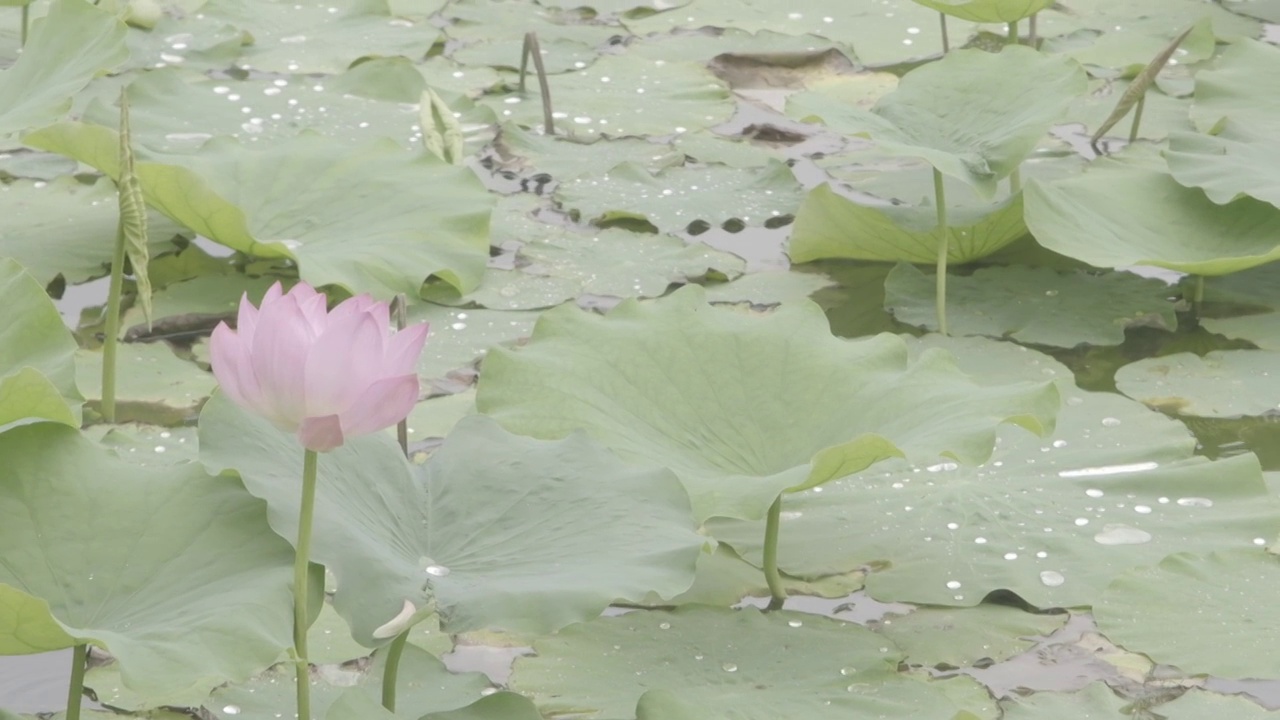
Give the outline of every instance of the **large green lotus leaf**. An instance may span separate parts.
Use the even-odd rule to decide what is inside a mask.
[[[1193,416],[1223,418],[1276,413],[1280,404],[1280,352],[1263,350],[1226,350],[1210,352],[1203,356],[1187,353],[1142,359],[1119,368],[1115,376],[1116,387],[1129,397],[1164,411]]]
[[[480,697],[491,685],[481,673],[451,674],[441,661],[424,650],[411,644],[405,646],[397,678],[397,705],[406,717],[416,718],[427,712],[450,710],[466,706]],[[291,663],[282,663],[244,682],[216,689],[204,704],[205,709],[221,720],[276,720],[283,710],[291,713],[295,705],[294,668]],[[356,701],[342,698],[349,694],[379,696],[385,668],[386,653],[375,654],[367,669],[349,666],[323,668],[310,676],[312,716],[349,720],[351,715],[326,714],[332,705],[340,701],[339,709]]]
[[[1276,138],[1280,125],[1276,120],[1280,105],[1276,97],[1280,92],[1280,49],[1265,43],[1248,40],[1229,47],[1213,68],[1198,73],[1192,116],[1199,128],[1209,134],[1181,133],[1172,135],[1166,156],[1170,171],[1181,184],[1202,188],[1213,202],[1225,204],[1244,194],[1280,206],[1280,173],[1275,172],[1280,160],[1280,142]]]
[[[1198,0],[1129,0],[1119,3],[1108,0],[1074,0],[1068,5],[1058,3],[1038,14],[1038,33],[1045,38],[1078,34],[1083,40],[1077,45],[1057,48],[1066,51],[1080,52],[1086,60],[1104,61],[1115,68],[1132,68],[1145,65],[1171,40],[1192,25],[1208,17],[1216,36],[1225,41],[1234,41],[1244,37],[1258,37],[1262,25],[1255,20],[1230,12],[1219,3],[1205,3]],[[1102,44],[1107,51],[1105,56],[1089,57],[1089,48],[1096,43]],[[1057,43],[1046,42],[1046,47],[1053,47]]]
[[[130,56],[124,67],[135,70],[177,67],[200,72],[224,70],[232,65],[240,55],[246,38],[240,29],[229,23],[209,18],[200,12],[172,12],[163,14],[151,29],[130,28],[126,41]]]
[[[391,17],[385,0],[231,0],[211,0],[200,9],[201,24],[232,25],[244,33],[246,44],[241,53],[240,65],[270,72],[339,73],[360,58],[369,55],[403,55],[416,59],[423,58],[439,36],[439,31],[429,23]]]
[[[1143,151],[1096,161],[1080,176],[1052,182],[1029,181],[1025,189],[1025,222],[1041,246],[1099,267],[1154,266],[1203,275],[1223,275],[1261,265],[1280,257],[1280,208],[1246,197],[1225,205],[1214,204],[1200,189],[1183,187],[1159,166],[1163,161]]]
[[[946,462],[922,466],[891,459],[879,472],[865,472],[783,500],[779,556],[781,569],[798,577],[816,577],[888,563],[867,577],[868,592],[878,600],[972,607],[997,588],[1011,590],[1037,608],[1089,606],[1112,578],[1134,566],[1152,563],[1172,552],[1247,546],[1258,538],[1272,538],[1280,526],[1280,501],[1266,493],[1256,459],[1248,454],[1216,463],[1192,457],[1196,443],[1182,424],[1115,394],[1083,392],[1069,385],[1070,372],[1047,357],[1018,346],[983,339],[929,337],[912,345],[917,353],[938,345],[955,351],[961,367],[981,383],[1002,384],[1021,378],[1057,378],[1067,398],[1053,435],[1044,439],[1002,427],[992,459],[974,468]],[[762,524],[715,520],[707,525],[710,533],[759,565]]]
[[[550,79],[557,132],[581,137],[643,135],[665,136],[712,127],[729,119],[734,109],[728,88],[701,64],[642,59],[620,55],[609,55],[576,72]],[[478,101],[491,107],[503,122],[512,121],[536,128],[542,124],[542,108],[536,82],[530,82],[524,95],[513,89],[509,93],[487,95]]]
[[[624,20],[626,26],[639,35],[676,29],[695,30],[706,26],[757,34],[765,31],[793,36],[815,35],[857,50],[857,61],[875,66],[898,64],[935,55],[941,51],[941,32],[937,12],[909,0],[885,0],[881,2],[851,5],[843,0],[809,0],[801,7],[771,0],[698,0],[674,11],[657,13]],[[968,22],[952,19],[948,26],[952,43],[958,47],[973,32],[974,26]]]
[[[648,690],[664,691],[703,720],[775,720],[779,718],[957,718],[966,709],[981,718],[996,717],[995,708],[986,692],[966,677],[957,684],[954,698],[944,689],[949,683],[929,683],[895,671],[902,654],[886,638],[856,625],[819,616],[789,612],[762,613],[754,608],[737,610],[687,606],[671,612],[635,612],[576,626],[535,642],[536,655],[516,659],[511,688],[532,697],[545,712],[587,714],[602,717],[631,717],[637,701]]]
[[[1055,0],[914,0],[920,4],[951,16],[978,23],[1005,23],[1016,22],[1029,17],[1053,5]]]
[[[410,305],[407,315],[409,323],[428,322],[431,326],[430,333],[417,367],[419,375],[425,380],[440,379],[475,362],[493,347],[527,337],[539,315],[536,311],[505,311],[482,309],[461,309],[429,303]]]
[[[983,335],[999,338],[1010,338],[1022,343],[1071,348],[1083,343],[1098,346],[1122,344],[1126,328],[1141,325],[1173,330],[1178,326],[1174,305],[1167,299],[1171,291],[1165,282],[1122,272],[1092,274],[1080,271],[1061,273],[1045,267],[1002,266],[977,269],[972,275],[948,278],[948,300],[955,305],[949,313],[950,333],[957,335]],[[910,265],[899,265],[888,276],[885,287],[885,307],[900,321],[936,332],[935,278]]]
[[[454,710],[428,714],[419,720],[544,720],[538,708],[528,699],[515,693],[500,692],[486,696],[466,707]]]
[[[1179,70],[1178,65],[1191,65],[1207,59],[1214,54],[1216,42],[1214,27],[1207,12],[1200,18],[1181,25],[1165,23],[1143,26],[1143,18],[1132,18],[1136,25],[1102,26],[1084,27],[1074,32],[1047,39],[1040,49],[1055,54],[1060,53],[1075,59],[1099,76],[1136,76],[1174,40],[1183,34],[1194,23],[1189,34],[1183,38],[1162,72],[1165,78]]]
[[[693,221],[703,221],[715,226],[736,219],[749,226],[758,225],[792,212],[802,198],[800,187],[789,167],[776,159],[765,168],[746,170],[720,165],[672,167],[653,172],[633,163],[624,163],[598,176],[582,176],[561,184],[555,192],[555,198],[565,210],[580,214],[584,220],[600,223],[634,220],[646,221],[663,232],[681,232]]]
[[[1195,689],[1191,689],[1173,701],[1159,705],[1158,710],[1160,715],[1168,720],[1197,720],[1224,717],[1234,720],[1273,720],[1276,716],[1275,710],[1269,710],[1244,697],[1223,695]]]
[[[12,423],[44,419],[79,427],[81,396],[77,388],[74,356],[76,344],[41,284],[12,259],[0,257],[0,297],[4,298],[6,321],[0,328],[0,428]]]
[[[1047,636],[1064,625],[1068,616],[1064,614],[1033,614],[1014,607],[984,603],[975,607],[962,609],[927,607],[917,609],[903,616],[889,615],[873,624],[874,628],[893,641],[904,653],[904,662],[912,665],[943,668],[969,666],[980,660],[999,662],[1031,648],[1039,636]]]
[[[138,76],[128,87],[131,133],[136,148],[159,153],[187,154],[197,152],[205,142],[216,136],[232,136],[248,144],[266,144],[294,138],[302,127],[344,142],[368,142],[387,136],[415,149],[421,149],[414,129],[420,120],[417,105],[383,102],[326,88],[326,81],[304,77],[264,78],[236,81],[203,78],[187,79],[181,71],[165,69]],[[115,129],[118,124],[119,108],[92,102],[83,115],[83,120]]]
[[[1269,312],[1266,313],[1224,318],[1201,318],[1201,325],[1211,332],[1223,335],[1228,338],[1242,339],[1247,340],[1263,350],[1272,351],[1280,351],[1280,314]]]
[[[85,434],[116,453],[121,459],[142,465],[163,466],[173,466],[197,459],[198,447],[195,427],[170,427],[136,424],[109,425],[100,424],[85,428]]]
[[[436,275],[465,292],[478,285],[487,256],[488,219],[494,200],[469,168],[447,165],[430,154],[410,155],[390,139],[357,147],[345,146],[311,132],[254,149],[227,138],[214,139],[194,154],[158,156],[157,161],[138,162],[137,171],[149,204],[196,232],[242,252],[267,257],[288,257],[298,262],[301,278],[314,286],[336,284],[352,292],[366,292],[385,299],[401,292],[414,296],[427,276]],[[115,131],[98,126],[66,122],[27,136],[29,143],[72,156],[111,175],[118,172]]]
[[[462,418],[475,413],[475,392],[472,388],[458,393],[434,397],[418,403],[408,416],[408,432],[410,444],[434,438],[442,438],[448,435]]]
[[[1185,552],[1168,556],[1154,566],[1135,569],[1116,579],[1095,605],[1094,614],[1100,629],[1118,645],[1146,654],[1158,663],[1174,665],[1189,674],[1205,674],[1228,678],[1274,678],[1274,638],[1280,634],[1280,619],[1269,609],[1280,586],[1280,558],[1259,548],[1209,552],[1207,548],[1199,552]]]
[[[279,278],[268,276],[253,277],[233,272],[219,272],[168,285],[152,294],[152,321],[149,327],[139,307],[135,306],[126,312],[121,324],[123,340],[134,341],[141,337],[153,337],[182,339],[205,334],[220,321],[235,317],[241,298],[245,296],[257,306],[265,293]],[[233,270],[229,265],[219,270]]]
[[[512,164],[535,171],[549,174],[553,179],[563,182],[584,176],[599,175],[622,163],[630,163],[654,170],[680,164],[684,158],[668,145],[654,143],[644,139],[631,137],[583,143],[556,136],[548,136],[524,129],[513,122],[502,125],[497,147],[504,156],[514,156]]]
[[[825,183],[808,192],[796,216],[788,252],[793,262],[801,263],[830,258],[931,263],[936,262],[938,238],[936,209],[932,206],[867,205],[848,198]],[[963,263],[987,256],[1025,235],[1027,231],[1023,219],[1023,202],[1021,193],[991,205],[948,207],[948,260],[953,263]]]
[[[106,274],[109,270],[118,220],[118,207],[114,183],[104,178],[86,184],[68,175],[49,182],[23,180],[0,185],[0,200],[11,213],[0,228],[0,255],[12,257],[25,266],[38,281],[46,285],[60,274],[69,285]],[[179,227],[154,211],[147,215],[152,254],[163,251]]]
[[[293,550],[269,531],[263,506],[232,479],[209,477],[195,464],[149,469],[119,460],[71,428],[44,424],[17,428],[0,435],[0,451],[6,462],[0,473],[0,540],[7,549],[0,575],[0,628],[0,652],[19,655],[88,642],[106,648],[119,661],[125,682],[140,692],[172,692],[213,682],[244,680],[290,645]]]
[[[1219,134],[1174,133],[1169,137],[1169,148],[1165,154],[1171,174],[1182,185],[1201,188],[1212,201],[1222,205],[1245,195],[1280,207],[1280,142],[1275,135],[1280,129],[1280,122],[1272,128],[1256,132],[1240,127],[1232,119]]]
[[[54,121],[70,107],[70,98],[96,76],[122,63],[129,55],[124,43],[127,28],[114,14],[95,7],[84,0],[54,0],[47,15],[34,23],[27,43],[18,61],[0,75],[0,136],[22,131]]]
[[[687,589],[702,540],[693,530],[686,496],[670,473],[624,465],[582,434],[556,443],[509,435],[489,419],[464,420],[415,475],[390,436],[381,434],[358,438],[320,457],[313,556],[335,574],[339,583],[333,606],[351,623],[355,639],[369,646],[381,643],[371,633],[397,615],[407,599],[421,610],[433,598],[443,625],[450,633],[486,627],[545,633],[594,616],[616,598],[638,600],[651,590],[668,597]],[[210,467],[237,469],[252,492],[268,501],[272,526],[284,537],[295,535],[301,455],[295,439],[216,395],[201,413],[201,458]],[[545,522],[554,512],[557,523]]]
[[[570,40],[582,45],[593,46],[605,45],[611,37],[619,35],[619,28],[615,25],[587,22],[595,15],[579,2],[568,8],[540,3],[513,2],[509,0],[456,0],[445,7],[442,17],[450,21],[446,31],[450,37],[468,41],[491,41],[497,39],[514,42],[513,52],[507,57],[506,65],[519,67],[521,45],[525,32],[536,32],[545,49],[547,40]]]
[[[148,421],[170,426],[193,418],[202,402],[209,396],[216,384],[214,377],[191,362],[178,358],[165,342],[152,343],[131,343],[120,348],[118,360],[117,395],[118,413],[125,421]],[[77,383],[87,399],[96,406],[100,403],[102,375],[102,352],[78,350],[75,357]]]
[[[1092,682],[1081,691],[1070,693],[1038,692],[1024,697],[1016,695],[1001,702],[1004,720],[1121,720],[1127,716],[1124,709],[1130,705],[1131,701],[1118,695],[1102,682]]]
[[[989,454],[995,426],[1007,420],[1037,431],[1050,427],[1059,396],[1049,385],[1023,385],[979,389],[954,367],[946,353],[930,353],[909,365],[903,341],[888,335],[850,343],[833,337],[818,306],[803,302],[760,317],[705,305],[701,287],[689,286],[650,304],[626,300],[605,318],[567,306],[550,311],[539,320],[530,343],[519,351],[490,351],[483,366],[476,406],[514,431],[541,437],[562,437],[581,427],[626,459],[648,462],[657,460],[676,471],[689,489],[699,520],[718,515],[759,519],[780,492],[806,489],[865,468],[882,459],[903,454],[929,462],[943,455],[978,463]]]
[[[1084,72],[1073,60],[1045,55],[1021,46],[1011,46],[998,53],[964,49],[947,54],[942,60],[918,68],[904,76],[896,89],[883,97],[868,111],[848,104],[835,114],[821,118],[836,131],[869,135],[886,154],[923,158],[945,175],[965,181],[987,198],[995,194],[996,182],[1016,170],[1074,98],[1084,92],[1086,84]]]

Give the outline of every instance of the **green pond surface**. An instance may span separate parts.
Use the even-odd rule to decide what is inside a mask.
[[[810,719],[1253,718],[1280,714],[1280,613],[1280,198],[1280,3],[1275,0],[326,0],[37,0],[0,9],[0,288],[18,313],[0,333],[0,454],[15,470],[0,477],[0,526],[0,720],[62,710],[70,668],[69,636],[92,636],[87,717],[291,718],[293,675],[270,628],[281,586],[264,580],[297,515],[290,439],[213,392],[207,334],[278,280],[408,301],[407,320],[433,325],[418,367],[424,396],[407,419],[411,464],[392,452],[392,432],[326,454],[314,558],[329,570],[328,597],[310,635],[317,718],[371,717],[386,655],[373,628],[430,586],[435,609],[413,628],[402,667],[401,715],[414,718]],[[114,232],[122,90],[148,214],[149,327],[137,272],[126,280],[117,425],[101,420],[101,348]],[[220,543],[249,537],[226,571],[245,587],[207,584],[199,595],[123,593],[94,578],[144,568],[172,588],[201,580],[201,537],[173,563],[161,547],[184,531],[171,508],[196,516],[218,502],[230,508]],[[554,133],[546,126],[536,78],[518,77],[525,33],[536,31],[551,93]],[[779,496],[778,568],[790,598],[768,613],[766,517]],[[1146,85],[1141,118],[1093,136],[1130,87]],[[124,547],[137,535],[143,551],[78,558],[55,539]],[[70,580],[26,568],[26,547],[68,562]],[[148,503],[171,476],[188,483],[160,513]],[[1163,65],[1143,68],[1187,30]],[[94,524],[104,502],[120,521]],[[523,507],[508,498],[532,483]],[[195,649],[171,651],[186,632]]]

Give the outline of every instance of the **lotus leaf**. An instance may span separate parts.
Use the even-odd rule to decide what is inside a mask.
[[[1222,275],[1261,265],[1280,258],[1280,208],[1246,197],[1222,206],[1211,202],[1200,189],[1180,186],[1149,153],[1138,151],[1095,161],[1086,172],[1076,177],[1052,182],[1030,181],[1025,190],[1025,221],[1038,243],[1049,249],[1099,267],[1155,266],[1204,275]]]
[[[696,220],[719,225],[732,219],[748,225],[760,225],[789,213],[800,200],[800,189],[790,169],[784,163],[774,160],[767,167],[746,171],[728,166],[682,167],[669,168],[653,173],[634,163],[624,163],[600,175],[580,177],[561,184],[556,191],[556,199],[565,209],[582,215],[583,219],[599,224],[630,220],[646,221],[663,232],[680,232]]]
[[[1036,14],[1054,4],[1054,0],[914,0],[920,4],[945,14],[978,23],[1015,23]]]
[[[418,364],[419,375],[425,380],[439,379],[472,363],[500,344],[513,342],[528,335],[539,315],[535,312],[505,311],[483,309],[473,310],[459,309],[428,303],[411,306],[407,315],[410,322],[428,321],[432,326],[428,341]]]
[[[710,303],[748,303],[754,305],[773,305],[802,302],[819,290],[834,285],[834,280],[822,274],[779,271],[762,271],[745,275],[731,282],[706,286],[706,297]]]
[[[1060,273],[1046,267],[1007,266],[978,269],[971,276],[951,278],[948,291],[954,306],[948,316],[951,334],[1008,337],[1024,343],[1070,348],[1082,343],[1098,346],[1122,344],[1127,327],[1150,325],[1174,331],[1178,324],[1173,304],[1168,300],[1169,288],[1164,282],[1126,273],[1092,274],[1081,272]],[[935,331],[934,280],[911,265],[899,265],[887,277],[885,307],[900,321]]]
[[[699,0],[677,10],[646,15],[624,20],[625,25],[639,35],[678,29],[692,30],[705,27],[713,27],[759,34],[766,31],[794,36],[815,35],[844,47],[854,48],[861,63],[872,66],[893,65],[933,55],[941,51],[941,32],[936,12],[908,0],[885,0],[881,2],[853,5],[841,0],[809,0],[801,7],[770,0]],[[964,21],[953,21],[948,25],[952,40],[958,45],[973,32],[974,26]]]
[[[821,117],[829,125],[840,132],[869,135],[883,153],[924,159],[944,175],[963,180],[988,199],[994,195],[997,181],[1015,171],[1074,98],[1085,91],[1085,75],[1078,65],[1068,59],[1044,55],[1022,46],[1011,46],[998,53],[961,49],[905,75],[895,90],[883,97],[868,111],[847,105],[840,114]]]
[[[487,255],[487,228],[493,201],[469,168],[447,165],[427,154],[413,158],[391,140],[350,148],[310,132],[256,150],[224,137],[208,143],[195,154],[157,156],[157,160],[138,163],[137,169],[149,204],[198,233],[240,251],[267,257],[287,257],[297,261],[302,279],[315,286],[333,284],[386,299],[399,292],[416,295],[425,278],[434,274],[465,292],[478,285]],[[28,143],[67,154],[112,175],[119,170],[112,152],[117,134],[106,127],[67,122],[27,136]]]
[[[559,131],[577,136],[671,135],[715,126],[731,117],[733,107],[727,87],[700,64],[610,55],[581,70],[552,78],[550,82]],[[516,91],[486,96],[479,101],[491,107],[503,122],[512,121],[529,126],[538,126],[542,119],[542,110],[535,83],[530,83],[531,90],[522,95]]]
[[[403,55],[416,59],[423,58],[437,39],[438,31],[428,23],[418,23],[402,18],[392,19],[386,0],[333,0],[298,2],[291,0],[211,0],[202,7],[194,29],[209,25],[233,25],[245,36],[240,62],[255,69],[269,72],[336,73],[346,69],[361,57],[371,54]]]
[[[1267,610],[1280,584],[1280,559],[1260,548],[1213,552],[1184,552],[1166,557],[1154,566],[1135,569],[1114,580],[1093,610],[1100,629],[1120,645],[1141,650],[1158,663],[1174,665],[1189,674],[1208,674],[1226,678],[1270,677],[1274,672],[1267,661],[1272,649],[1271,639],[1280,631],[1276,616]],[[1280,527],[1274,524],[1265,541],[1271,541]]]
[[[681,163],[683,159],[679,153],[673,152],[669,145],[657,144],[638,138],[624,138],[583,143],[554,136],[547,136],[526,130],[513,123],[507,123],[502,127],[498,143],[499,148],[523,166],[549,175],[557,181],[564,182],[585,176],[598,175],[621,163],[632,163],[654,170]]]
[[[1189,98],[1173,97],[1157,87],[1148,89],[1145,95],[1143,113],[1137,137],[1146,140],[1164,141],[1172,132],[1188,130],[1192,128],[1188,113],[1191,103]],[[1094,79],[1089,82],[1089,92],[1075,99],[1064,115],[1063,121],[1082,124],[1085,140],[1108,118],[1130,86],[1130,82],[1123,79]],[[1126,139],[1131,129],[1131,118],[1125,118],[1110,133]]]
[[[71,106],[70,98],[98,74],[111,69],[123,62],[129,56],[124,44],[126,27],[115,15],[83,0],[55,0],[46,16],[35,22],[20,58],[12,67],[0,74],[0,136],[26,130],[55,120]]]
[[[128,370],[120,374],[117,390],[118,414],[131,420],[174,425],[190,419],[217,384],[212,376],[192,363],[177,357],[167,343],[154,343],[131,343],[121,348],[119,363]],[[98,401],[101,395],[102,352],[81,350],[76,352],[76,376],[78,385],[88,400]]]
[[[834,48],[848,59],[856,58],[852,48],[847,45],[817,34],[797,35],[766,29],[753,32],[727,27],[715,34],[699,38],[699,42],[688,42],[688,37],[682,33],[652,34],[637,38],[629,45],[629,53],[655,59],[709,62],[718,57],[750,58],[769,64],[776,62],[792,65],[799,57],[816,59]]]
[[[450,710],[463,707],[476,700],[490,684],[481,673],[451,674],[440,660],[419,648],[407,644],[402,657],[398,677],[397,706],[413,719],[429,712]],[[281,664],[245,682],[220,688],[214,691],[204,706],[222,720],[275,720],[275,715],[292,704],[294,691],[292,668]],[[355,695],[377,697],[385,669],[386,653],[377,653],[366,672],[342,668],[326,674],[315,673],[310,681],[313,717],[328,717],[337,720],[357,720],[355,716],[337,713],[352,705],[367,708],[367,704],[348,696]],[[332,704],[339,704],[339,710],[326,715]]]
[[[930,353],[909,365],[902,340],[886,335],[851,343],[831,337],[821,311],[809,302],[783,307],[770,315],[756,316],[705,306],[701,288],[691,285],[655,303],[624,302],[604,318],[564,306],[541,317],[529,345],[517,351],[497,350],[486,356],[476,406],[514,431],[542,437],[561,437],[581,427],[626,459],[650,462],[656,458],[677,472],[690,492],[698,519],[716,516],[759,518],[780,493],[803,490],[858,471],[888,457],[903,455],[931,461],[944,455],[966,462],[982,461],[989,452],[995,425],[1007,421],[1038,431],[1051,427],[1058,394],[1049,386],[1028,384],[980,389],[959,373],[945,353]]]
[[[1225,204],[1245,195],[1280,206],[1280,173],[1275,172],[1280,163],[1280,124],[1275,120],[1280,104],[1276,97],[1280,92],[1280,49],[1264,43],[1247,40],[1228,48],[1213,68],[1196,74],[1196,89],[1192,115],[1198,127],[1208,133],[1178,133],[1170,136],[1170,145],[1166,155],[1170,171],[1179,183],[1203,189],[1208,197],[1216,203]]]
[[[790,260],[799,263],[832,258],[931,263],[937,260],[939,239],[935,208],[928,206],[873,205],[860,203],[836,191],[828,182],[810,191],[798,211],[789,248]],[[1021,193],[991,205],[952,207],[948,208],[948,258],[950,262],[963,263],[990,255],[1026,234]],[[952,311],[965,311],[964,305],[957,305]]]
[[[867,590],[877,600],[960,606],[975,606],[992,590],[1010,590],[1037,608],[1090,606],[1112,579],[1133,567],[1155,562],[1172,552],[1246,547],[1259,537],[1273,537],[1280,524],[1280,501],[1267,493],[1256,458],[1249,454],[1215,462],[1192,456],[1196,442],[1181,424],[1114,394],[1082,392],[1066,384],[1069,373],[1048,358],[1019,347],[985,340],[932,337],[916,351],[937,345],[954,349],[963,368],[981,382],[1002,384],[1016,378],[1060,376],[1066,400],[1053,435],[1043,440],[1012,428],[1001,429],[996,451],[988,463],[972,468],[945,461],[921,467],[893,459],[874,472],[864,472],[786,499],[780,535],[779,561],[782,571],[801,577],[818,577],[869,565],[887,567],[867,575]],[[759,564],[760,524],[717,520],[708,524],[709,533]]]
[[[433,600],[443,627],[452,632],[483,628],[546,632],[595,616],[615,598],[639,599],[651,590],[668,597],[687,589],[702,539],[693,532],[686,497],[674,478],[664,472],[622,464],[583,435],[551,443],[510,435],[485,418],[462,422],[419,473],[412,471],[390,436],[378,434],[353,441],[320,457],[313,556],[337,575],[336,609],[351,623],[355,639],[370,647],[382,643],[371,634],[399,612],[407,599],[420,609]],[[295,534],[302,454],[291,437],[216,395],[201,413],[201,458],[208,466],[238,471],[252,492],[268,501],[272,526],[286,538]],[[545,522],[554,511],[557,523]]]
[[[995,708],[986,692],[968,679],[929,683],[895,672],[902,655],[888,639],[861,627],[819,616],[788,612],[762,613],[754,609],[734,610],[688,606],[671,612],[637,612],[576,626],[535,642],[536,656],[516,659],[511,686],[534,698],[546,712],[595,712],[602,717],[627,717],[646,690],[669,692],[667,701],[703,720],[775,720],[779,718],[919,717],[960,718],[964,709],[981,718],[995,718]]]
[[[1280,352],[1261,350],[1227,350],[1211,352],[1203,356],[1187,353],[1142,359],[1120,368],[1116,373],[1116,386],[1121,392],[1148,405],[1167,412],[1204,417],[1232,417],[1275,413],[1280,406],[1280,388],[1270,375],[1280,367]]]
[[[903,652],[906,663],[917,666],[946,668],[972,665],[979,660],[1002,661],[1032,647],[1037,636],[1046,636],[1063,626],[1067,618],[1065,614],[1033,614],[1014,607],[984,603],[975,607],[963,609],[927,607],[916,609],[903,616],[890,615],[873,624],[874,628],[893,641]]]
[[[0,575],[0,653],[22,654],[92,643],[108,650],[119,661],[124,682],[139,692],[167,693],[224,681],[240,681],[274,660],[290,642],[292,550],[266,526],[263,503],[249,496],[235,479],[209,477],[195,464],[146,469],[117,459],[72,428],[47,423],[16,428],[0,435],[0,452],[6,460],[0,472],[0,540],[8,550]],[[194,642],[201,652],[189,652]]]
[[[76,387],[74,356],[76,344],[40,284],[16,262],[8,258],[0,258],[0,297],[4,298],[6,322],[0,325],[0,429],[14,423],[48,420],[76,427],[80,424],[80,394]]]

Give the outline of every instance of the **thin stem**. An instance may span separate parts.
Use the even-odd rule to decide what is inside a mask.
[[[119,227],[112,262],[104,333],[102,390],[101,395],[101,413],[105,422],[115,423],[116,376],[117,356],[121,301],[126,248],[123,227]]]
[[[1028,38],[1028,44],[1034,48],[1037,44],[1037,31],[1038,13],[1030,15],[1028,23],[1029,27]]]
[[[948,335],[948,330],[946,314],[946,294],[947,264],[949,249],[949,236],[947,230],[947,213],[943,177],[939,170],[935,168],[933,172],[939,236],[936,269],[936,313],[940,334]]]
[[[403,331],[407,324],[407,299],[405,294],[400,294],[395,297],[394,310],[395,325],[398,331]],[[402,451],[407,457],[409,453],[408,448],[408,422],[406,417],[397,424],[397,439]],[[393,707],[388,709],[395,711]]]
[[[1198,311],[1204,300],[1205,290],[1205,275],[1196,275],[1193,293],[1193,307]]]
[[[1128,142],[1132,143],[1136,141],[1138,137],[1140,124],[1145,104],[1145,91],[1136,102],[1134,109],[1134,114],[1129,136]]]
[[[778,568],[777,555],[782,497],[780,494],[770,507],[767,517],[763,551],[763,568],[767,584],[771,595],[771,599],[767,609],[771,611],[782,609],[787,597]]]
[[[1021,189],[1021,182],[1020,165],[1013,169],[1009,176],[1010,190],[1010,195],[1016,195]]]
[[[73,647],[73,653],[71,673],[68,690],[67,705],[65,713],[65,720],[80,720],[81,708],[84,686],[84,679],[87,662],[87,644],[78,644]]]
[[[28,37],[29,21],[29,4],[21,6],[21,21],[20,42],[20,46],[25,46]]]
[[[303,486],[294,567],[294,650],[296,665],[297,693],[297,716],[299,720],[310,720],[309,671],[307,644],[307,634],[309,622],[308,609],[308,578],[309,556],[313,520],[318,458],[317,452],[307,449],[304,454]]]
[[[942,49],[944,54],[949,53],[949,40],[947,22],[947,17],[945,13],[939,13],[941,32]]]
[[[1008,23],[1008,31],[1007,40],[1009,44],[1018,44],[1019,39],[1018,34],[1018,21],[1013,21]]]
[[[522,50],[519,89],[522,94],[525,90],[525,78],[528,60],[532,57],[539,83],[544,116],[544,123],[547,135],[555,135],[552,105],[548,80],[536,33],[530,32],[525,34]]]
[[[396,688],[399,664],[411,630],[411,628],[400,633],[388,647],[386,664],[384,668],[382,687],[382,705],[388,711],[394,713],[396,709]]]

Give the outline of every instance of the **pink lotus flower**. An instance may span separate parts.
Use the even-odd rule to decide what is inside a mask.
[[[283,430],[295,433],[305,449],[322,452],[341,446],[346,439],[384,429],[405,418],[418,399],[419,383],[415,367],[430,328],[424,322],[394,334],[390,332],[388,305],[363,295],[350,298],[327,312],[325,295],[300,282],[284,295],[278,282],[267,291],[258,309],[242,296],[236,331],[221,322],[211,336],[211,364],[222,391],[238,404],[261,415]]]

